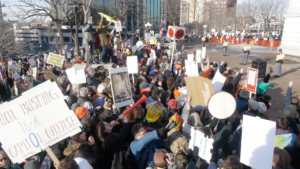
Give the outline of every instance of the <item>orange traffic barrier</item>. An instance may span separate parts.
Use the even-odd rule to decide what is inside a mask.
[[[220,38],[220,43],[223,43],[223,38]]]
[[[270,43],[270,47],[274,47],[274,41],[271,41]]]
[[[236,39],[234,37],[232,40],[232,44],[236,44]]]

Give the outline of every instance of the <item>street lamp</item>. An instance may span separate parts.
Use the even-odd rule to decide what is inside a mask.
[[[204,31],[204,35],[206,33],[207,25],[204,25],[203,27]]]
[[[77,41],[77,45],[76,43],[75,46],[77,57],[79,53],[79,49],[78,34],[77,19],[77,10],[79,6],[83,5],[84,4],[77,2],[79,1],[73,1],[70,3],[68,3],[68,5],[72,5],[73,9],[74,7],[75,15],[75,23],[76,27],[75,25],[76,29],[75,40]],[[73,30],[73,28],[70,29]]]
[[[229,33],[231,26],[226,27],[228,28],[228,33]]]

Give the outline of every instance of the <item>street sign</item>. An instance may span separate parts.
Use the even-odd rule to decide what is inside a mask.
[[[121,21],[116,21],[116,30],[117,32],[121,32],[122,30],[122,28]]]

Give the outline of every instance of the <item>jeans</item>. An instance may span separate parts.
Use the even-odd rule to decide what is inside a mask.
[[[96,45],[93,45],[95,44],[91,45],[90,51],[91,55],[92,59],[91,57],[92,60],[90,61],[94,62],[95,60],[94,56],[94,52],[95,48],[93,47]],[[85,51],[86,55],[85,53],[85,59],[84,59],[86,62],[87,58],[87,51],[89,47],[89,44],[85,43],[84,44]]]
[[[243,53],[242,58],[242,62],[240,63],[244,63],[244,59],[245,60],[245,64],[247,64],[249,54],[247,53]]]
[[[282,63],[281,62],[277,62],[276,65],[276,74],[277,76],[281,76],[281,71]]]
[[[223,47],[223,56],[226,56],[227,48],[228,47]]]
[[[101,62],[105,62],[106,60],[107,53],[108,47],[109,46],[102,46],[102,51],[100,60]]]
[[[205,47],[205,41],[202,42],[202,47]]]

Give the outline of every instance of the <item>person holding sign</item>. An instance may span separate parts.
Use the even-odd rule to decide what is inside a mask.
[[[90,51],[93,58],[92,59],[94,63],[94,51],[93,44],[95,43],[95,39],[92,33],[92,26],[93,26],[90,20],[89,22],[84,24],[84,26],[82,30],[83,36],[83,42],[82,42],[84,46],[86,52],[90,45]],[[92,21],[92,16],[90,16],[90,17]],[[87,57],[84,59],[87,60]]]
[[[276,75],[273,77],[280,77],[281,75],[281,69],[283,62],[285,58],[285,56],[282,52],[282,49],[279,49],[278,52],[279,53],[276,58]]]
[[[249,44],[249,42],[248,42],[244,45],[243,50],[242,60],[240,64],[242,64],[246,65],[247,63],[251,48]]]
[[[223,56],[226,56],[227,49],[228,45],[229,44],[227,40],[225,40],[223,44]]]
[[[100,58],[101,64],[105,64],[106,58],[108,51],[108,47],[109,43],[106,35],[106,31],[111,24],[111,22],[109,22],[109,24],[105,27],[103,29],[103,17],[101,14],[101,19],[99,23],[99,25],[96,30],[97,34],[98,33],[100,40],[99,46],[100,44],[102,47],[102,53]]]

